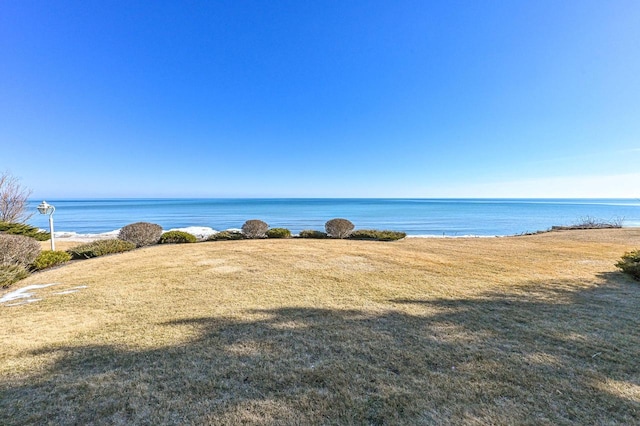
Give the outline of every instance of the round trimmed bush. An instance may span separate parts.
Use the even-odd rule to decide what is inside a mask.
[[[330,220],[326,222],[325,226],[325,230],[328,235],[333,238],[346,238],[350,235],[354,228],[354,224],[350,221],[346,219],[340,218],[336,218]]]
[[[56,251],[46,250],[41,252],[31,265],[34,270],[40,270],[48,268],[68,262],[72,258],[70,254],[64,251]]]
[[[162,234],[159,241],[160,244],[172,244],[191,243],[195,243],[197,240],[196,236],[186,232],[182,231],[169,231]]]
[[[261,220],[253,219],[255,220],[249,220],[244,223],[242,227],[242,232],[246,237],[251,239],[258,238],[266,238],[266,233],[268,229],[268,224]]]
[[[162,227],[156,224],[145,222],[138,222],[124,226],[119,232],[118,239],[133,243],[136,247],[140,247],[157,244],[162,234]]]
[[[637,280],[640,280],[640,250],[636,250],[624,254],[619,262],[616,263],[616,266],[626,273],[630,275]]]
[[[299,238],[320,239],[324,239],[328,238],[328,236],[325,232],[314,230],[302,230],[299,234]]]
[[[0,266],[5,266],[18,265],[26,267],[33,262],[41,251],[40,245],[35,239],[20,235],[0,234]]]
[[[266,236],[269,238],[289,238],[291,237],[291,233],[289,229],[283,228],[272,228],[268,230],[267,229]]]

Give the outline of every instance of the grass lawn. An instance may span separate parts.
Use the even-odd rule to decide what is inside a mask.
[[[640,424],[640,284],[617,271],[614,265],[625,251],[640,247],[640,229],[555,232],[524,237],[456,239],[408,239],[391,243],[338,240],[256,240],[156,246],[74,263],[33,275],[2,294],[31,284],[57,284],[36,290],[37,302],[16,306],[0,305],[0,424],[449,424]]]

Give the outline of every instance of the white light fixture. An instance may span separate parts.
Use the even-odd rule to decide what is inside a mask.
[[[49,222],[51,241],[51,250],[54,251],[55,249],[54,229],[53,220],[53,214],[55,211],[55,207],[49,204],[45,201],[38,205],[37,210],[42,214],[49,214]]]

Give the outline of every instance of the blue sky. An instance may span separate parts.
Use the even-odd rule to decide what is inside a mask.
[[[252,1],[49,1],[5,0],[0,9],[0,170],[8,170],[34,191],[34,198],[116,197],[640,197],[640,3],[636,1]]]

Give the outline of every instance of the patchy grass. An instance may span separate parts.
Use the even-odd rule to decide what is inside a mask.
[[[402,424],[463,423],[494,424],[636,424],[640,422],[640,285],[614,268],[622,253],[640,246],[639,229],[552,232],[533,236],[489,239],[408,239],[392,243],[339,240],[251,240],[149,247],[113,256],[82,261],[33,275],[17,286],[47,283],[88,287],[76,293],[56,297],[56,285],[38,290],[39,302],[13,307],[0,306],[0,424],[56,423],[283,424]]]

